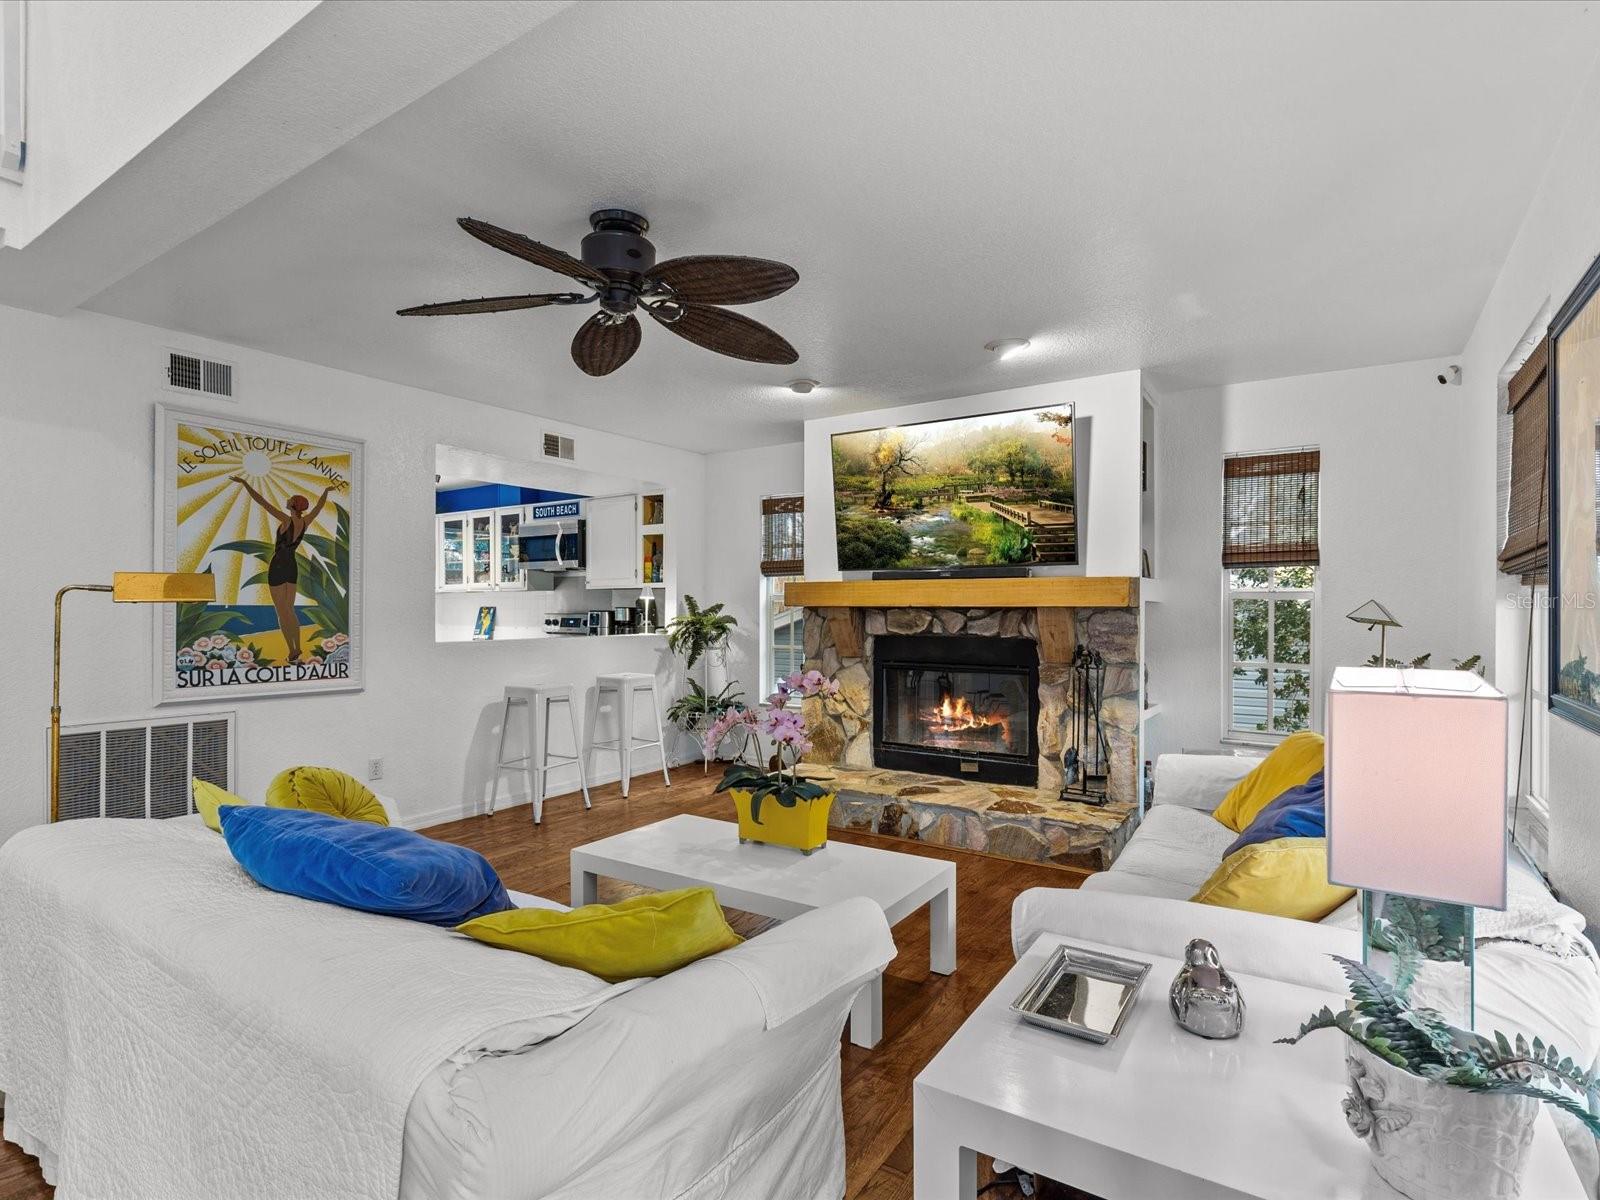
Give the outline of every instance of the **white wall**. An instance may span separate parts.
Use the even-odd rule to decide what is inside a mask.
[[[75,0],[69,3],[33,3],[27,7],[27,186],[0,183],[0,225],[6,245],[24,245],[98,187],[315,7],[320,0],[254,0],[251,4],[188,0],[131,4],[109,0]]]
[[[52,596],[63,583],[108,581],[113,570],[152,566],[152,404],[160,401],[366,439],[364,577],[367,686],[361,693],[238,701],[238,790],[258,797],[278,769],[299,762],[325,763],[363,775],[368,758],[385,758],[383,791],[396,797],[409,824],[444,819],[476,806],[486,790],[501,689],[508,682],[567,681],[584,690],[601,671],[672,671],[661,638],[585,638],[443,644],[434,642],[434,448],[442,443],[533,459],[545,429],[575,435],[579,465],[661,482],[694,518],[674,529],[682,586],[698,593],[703,576],[704,456],[529,416],[88,313],[56,318],[0,307],[0,443],[8,452],[0,487],[6,569],[0,576],[0,603],[10,634],[0,706],[0,738],[8,768],[0,779],[0,838],[44,818]],[[152,618],[148,607],[110,605],[103,597],[74,595],[67,599],[63,704],[67,724],[146,716],[151,709]],[[239,404],[179,397],[157,385],[165,345],[214,353],[238,363]],[[570,786],[571,774],[553,779],[555,791]]]
[[[750,701],[760,699],[760,627],[762,587],[759,566],[762,537],[761,500],[766,497],[799,494],[803,489],[804,467],[803,444],[798,443],[707,455],[705,503],[706,559],[704,594],[691,590],[702,604],[722,602],[738,621],[728,656],[728,677],[738,682]],[[812,519],[808,500],[807,529]],[[807,577],[814,576],[808,561]]]
[[[1559,307],[1600,249],[1600,211],[1594,200],[1600,193],[1600,73],[1598,69],[1589,79],[1572,112],[1548,170],[1463,353],[1464,390],[1470,403],[1463,429],[1475,474],[1460,529],[1459,554],[1475,573],[1472,588],[1461,598],[1475,621],[1493,621],[1502,651],[1495,675],[1496,684],[1515,698],[1523,691],[1521,651],[1509,652],[1527,637],[1527,613],[1518,606],[1525,591],[1512,579],[1499,575],[1495,565],[1498,535],[1494,480],[1499,377],[1523,335],[1547,305]],[[1600,776],[1600,737],[1560,718],[1549,717],[1549,872],[1559,892],[1594,923],[1600,922],[1600,877],[1593,868],[1600,851],[1600,805],[1595,782]],[[1512,752],[1515,756],[1517,719],[1513,719]]]
[[[809,579],[839,578],[832,492],[830,437],[835,433],[939,419],[1069,403],[1075,405],[1074,425],[1080,528],[1080,567],[1051,569],[1053,573],[1137,577],[1140,573],[1140,372],[1127,372],[997,391],[932,402],[809,420],[805,423],[806,573]]]
[[[1157,399],[1158,603],[1148,606],[1146,637],[1152,699],[1164,710],[1148,724],[1150,754],[1218,746],[1222,728],[1222,656],[1221,531],[1222,458],[1225,454],[1302,446],[1320,447],[1320,587],[1314,688],[1323,695],[1334,667],[1363,661],[1378,650],[1377,635],[1343,617],[1370,598],[1384,603],[1404,627],[1390,632],[1389,653],[1407,658],[1431,651],[1433,666],[1493,649],[1489,619],[1466,598],[1482,584],[1479,563],[1461,558],[1463,512],[1476,502],[1483,475],[1468,438],[1470,398],[1461,387],[1439,385],[1435,379],[1449,360],[1429,360],[1174,393]],[[1487,491],[1493,495],[1492,460]]]

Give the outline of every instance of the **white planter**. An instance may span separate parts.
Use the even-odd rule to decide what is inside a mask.
[[[710,651],[704,656],[706,661],[706,689],[712,694],[718,694],[728,683],[727,657],[727,647],[720,647]]]
[[[1370,1144],[1378,1176],[1410,1200],[1515,1200],[1522,1196],[1521,1182],[1539,1103],[1530,1097],[1483,1094],[1434,1083],[1385,1062],[1353,1043],[1345,1051],[1351,1089],[1343,1105],[1351,1130]]]

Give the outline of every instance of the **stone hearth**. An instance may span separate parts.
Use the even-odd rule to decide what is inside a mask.
[[[829,824],[836,828],[865,831],[1029,861],[1041,861],[1093,870],[1108,867],[1131,836],[1133,807],[1117,801],[1102,807],[1062,801],[1052,792],[1001,784],[988,784],[902,771],[805,765],[802,774],[836,790]]]

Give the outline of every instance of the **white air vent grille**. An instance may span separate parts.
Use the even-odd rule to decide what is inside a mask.
[[[167,386],[172,390],[210,395],[228,399],[234,398],[234,368],[232,364],[175,351],[168,351],[166,370]]]
[[[190,779],[199,778],[232,789],[233,713],[197,715],[181,720],[156,720],[67,727],[61,731],[61,820],[87,817],[162,818],[191,813]]]
[[[233,394],[233,370],[232,365],[208,360],[202,362],[202,390],[209,394],[231,398]]]
[[[567,460],[575,460],[575,444],[573,438],[546,432],[543,436],[543,453],[545,457]]]

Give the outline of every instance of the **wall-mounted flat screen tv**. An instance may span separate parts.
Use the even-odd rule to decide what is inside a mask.
[[[1005,565],[1076,565],[1079,561],[1073,406],[1068,404],[835,434],[832,438],[832,466],[839,569],[947,571]]]

